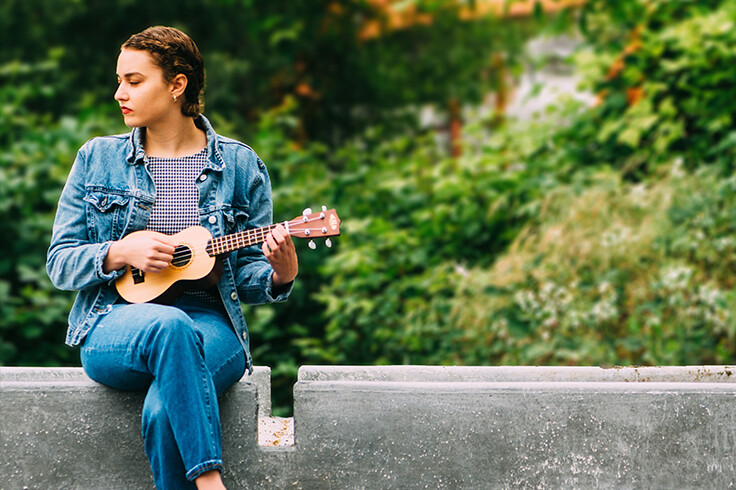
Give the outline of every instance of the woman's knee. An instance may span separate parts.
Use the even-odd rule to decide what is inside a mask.
[[[213,370],[212,375],[218,396],[220,395],[230,386],[241,379],[245,373],[246,365],[245,353],[238,343],[238,349],[233,352],[233,354]]]
[[[174,307],[163,307],[152,310],[151,320],[148,333],[151,341],[177,345],[184,343],[193,343],[201,349],[203,344],[203,337],[201,332],[196,328],[196,324],[186,313],[179,309]]]

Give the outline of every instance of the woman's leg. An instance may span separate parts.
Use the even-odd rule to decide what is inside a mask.
[[[89,334],[82,349],[82,362],[89,376],[102,383],[121,389],[141,389],[150,384],[143,411],[143,433],[156,484],[160,488],[185,488],[192,485],[186,478],[193,479],[210,470],[221,468],[221,432],[216,395],[242,376],[245,366],[245,357],[226,316],[206,308],[189,306],[189,314],[179,308],[145,304],[141,305],[116,305]]]
[[[222,394],[229,386],[241,379],[245,372],[246,366],[246,358],[235,331],[231,326],[224,309],[214,309],[209,305],[201,302],[194,298],[185,298],[177,304],[193,319],[204,333],[205,358],[207,366],[212,376],[218,396]],[[195,479],[198,489],[220,489],[224,488],[219,471],[204,472]]]
[[[192,489],[196,488],[193,482],[189,481],[186,476],[187,469],[183,461],[169,417],[160,392],[158,380],[154,380],[151,384],[145,398],[142,417],[142,433],[144,438],[145,450],[149,460],[157,489]]]
[[[176,304],[195,322],[197,330],[201,332],[203,337],[206,365],[213,379],[218,397],[231,385],[241,379],[245,372],[246,366],[245,354],[235,331],[232,327],[223,307],[214,308],[210,305],[199,300],[185,296]]]

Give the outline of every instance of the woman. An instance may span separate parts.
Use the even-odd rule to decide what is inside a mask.
[[[239,301],[255,304],[286,300],[298,271],[297,257],[291,238],[281,224],[268,234],[265,243],[225,255],[214,287],[183,293],[173,305],[129,304],[116,291],[115,282],[130,265],[152,275],[169,267],[177,244],[170,235],[192,225],[202,225],[215,236],[270,225],[272,216],[270,181],[264,164],[247,145],[217,135],[199,109],[205,78],[202,58],[194,42],[183,32],[168,27],[153,27],[134,35],[122,45],[117,64],[118,88],[114,96],[132,133],[91,139],[79,151],[59,202],[47,263],[48,274],[58,288],[79,291],[69,318],[68,345],[81,345],[81,360],[86,373],[94,380],[118,389],[146,390],[142,421],[146,449],[157,488],[221,488],[222,452],[217,396],[252,367],[248,336]],[[159,234],[130,234],[146,228]]]

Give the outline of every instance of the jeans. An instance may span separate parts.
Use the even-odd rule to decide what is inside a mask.
[[[209,470],[222,470],[222,440],[217,396],[243,376],[246,364],[245,354],[223,307],[209,304],[185,295],[173,307],[153,304],[115,304],[110,312],[103,316],[87,336],[81,349],[81,361],[87,375],[97,382],[122,390],[147,390],[142,413],[142,433],[157,489],[175,489],[196,488],[192,480]]]

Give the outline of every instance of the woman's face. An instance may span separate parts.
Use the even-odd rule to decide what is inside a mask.
[[[173,99],[175,85],[166,82],[163,75],[163,70],[155,65],[150,55],[145,51],[129,49],[123,49],[119,56],[117,64],[117,78],[119,85],[114,97],[120,105],[124,118],[125,124],[129,127],[149,127],[165,121],[173,115],[181,112],[179,106]]]

